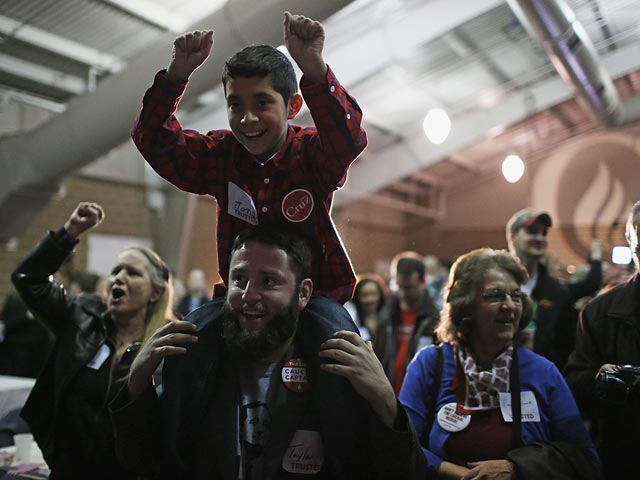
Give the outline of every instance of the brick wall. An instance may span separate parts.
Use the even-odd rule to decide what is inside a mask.
[[[0,300],[2,303],[8,293],[14,291],[10,281],[10,275],[20,258],[30,251],[46,232],[51,229],[56,229],[64,224],[75,207],[82,201],[93,201],[102,205],[106,213],[105,221],[95,230],[95,233],[136,236],[153,239],[156,222],[156,217],[145,208],[144,190],[142,186],[77,176],[73,176],[64,181],[63,186],[66,194],[60,198],[53,198],[18,240],[17,247],[13,252],[3,248],[0,252]],[[85,269],[87,253],[82,239],[72,258],[60,271],[62,281],[73,273]]]

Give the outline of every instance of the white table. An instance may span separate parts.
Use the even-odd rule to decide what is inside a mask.
[[[0,418],[1,418],[11,411],[18,408],[22,408],[35,382],[35,379],[0,375]]]

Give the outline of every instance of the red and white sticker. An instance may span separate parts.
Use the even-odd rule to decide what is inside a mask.
[[[284,198],[282,204],[282,213],[287,220],[294,222],[301,222],[307,219],[310,215],[313,209],[314,205],[313,197],[309,191],[304,189],[297,189],[288,193]]]
[[[469,425],[471,418],[471,416],[467,414],[460,414],[456,412],[457,403],[453,402],[445,405],[437,412],[437,420],[442,429],[452,433],[461,431]]]
[[[294,358],[285,362],[281,373],[281,377],[284,384],[288,389],[294,392],[301,393],[307,392],[310,387],[307,374],[307,365],[304,359]]]

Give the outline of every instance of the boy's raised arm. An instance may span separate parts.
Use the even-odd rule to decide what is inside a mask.
[[[214,34],[214,30],[207,30],[205,31],[197,31],[185,33],[175,39],[173,49],[171,61],[167,69],[167,77],[172,81],[176,83],[186,83],[191,75],[197,68],[203,64],[210,54],[214,42],[213,38]]]
[[[327,72],[327,66],[323,58],[322,53],[325,36],[324,29],[321,23],[311,19],[302,15],[294,15],[287,11],[284,14],[284,41],[288,51],[293,59],[306,77],[314,83],[324,83]]]

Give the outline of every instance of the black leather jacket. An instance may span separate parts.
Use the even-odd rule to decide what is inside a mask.
[[[630,364],[640,367],[640,274],[636,274],[632,279],[597,296],[586,306],[581,315],[575,349],[570,356],[565,372],[567,382],[583,415],[590,419],[596,445],[600,452],[606,472],[612,478],[640,478],[640,466],[637,461],[637,453],[640,448],[640,414],[636,402],[640,402],[637,389],[630,392],[628,402],[622,405],[614,405],[598,400],[595,394],[595,377],[600,367],[606,363],[617,365]],[[628,476],[615,476],[618,469]]]
[[[77,297],[68,295],[63,286],[50,278],[59,268],[72,251],[74,243],[63,231],[50,232],[18,265],[12,275],[14,285],[33,314],[50,328],[56,337],[55,345],[44,366],[21,413],[29,425],[48,465],[54,470],[62,455],[74,455],[74,452],[57,451],[59,432],[64,429],[65,419],[59,416],[71,382],[79,371],[92,359],[108,336],[108,318],[104,313],[106,308],[97,296],[83,294]]]

